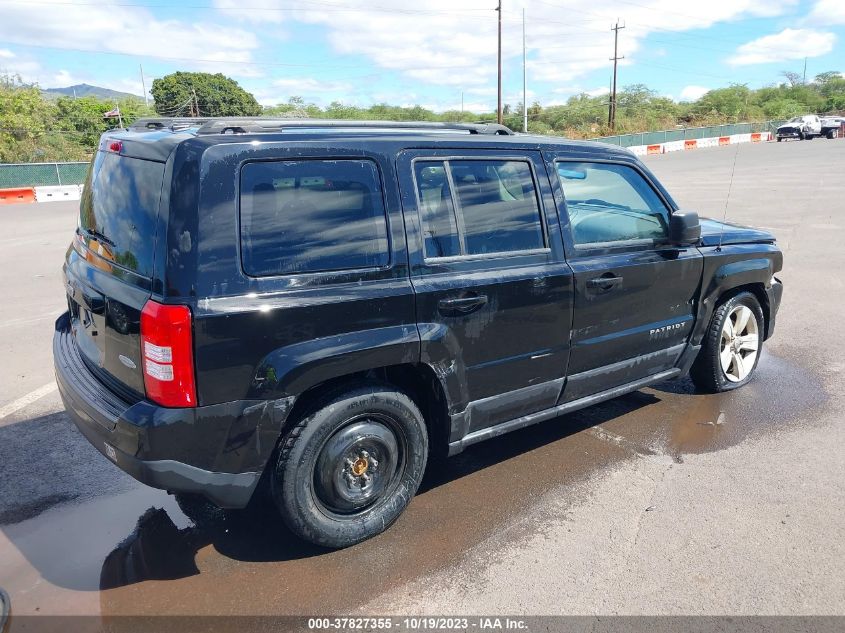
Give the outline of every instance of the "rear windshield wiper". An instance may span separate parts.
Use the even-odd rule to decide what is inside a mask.
[[[87,229],[82,229],[88,236],[93,238],[100,242],[105,243],[105,244],[114,248],[116,245],[114,241],[113,241],[101,232],[95,229]]]

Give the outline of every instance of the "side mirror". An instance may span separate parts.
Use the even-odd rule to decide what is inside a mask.
[[[694,245],[699,242],[701,234],[701,228],[698,214],[693,211],[676,211],[670,216],[669,231],[669,240],[672,244],[688,246]]]

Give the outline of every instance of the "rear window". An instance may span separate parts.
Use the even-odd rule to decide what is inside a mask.
[[[164,163],[129,158],[108,152],[97,152],[91,164],[81,200],[80,208],[79,229],[97,242],[89,241],[89,245],[101,256],[146,277],[152,276],[156,223],[164,172]]]
[[[251,276],[264,276],[312,272],[381,267],[389,263],[387,226],[379,175],[374,163],[367,160],[303,160],[249,163],[242,168],[240,190],[241,244],[244,271]]]

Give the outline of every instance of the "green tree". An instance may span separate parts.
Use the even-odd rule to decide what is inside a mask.
[[[53,160],[64,155],[73,144],[66,136],[49,132],[53,127],[55,119],[55,108],[43,98],[37,85],[24,83],[19,75],[3,74],[0,78],[0,162],[32,162]]]
[[[701,116],[711,116],[720,117],[727,120],[724,122],[734,122],[747,118],[749,103],[752,91],[744,84],[733,84],[728,87],[709,91],[694,104],[692,109],[694,114]]]
[[[845,77],[839,72],[833,71],[829,71],[820,74],[815,77],[815,83],[821,96],[824,98],[823,111],[828,112],[833,111],[837,111],[845,109]]]
[[[236,81],[219,73],[215,74],[196,72],[183,72],[179,71],[154,80],[150,91],[154,99],[156,112],[164,116],[256,116],[262,114],[262,108],[253,95],[244,90]]]

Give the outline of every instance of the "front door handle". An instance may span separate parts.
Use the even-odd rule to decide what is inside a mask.
[[[441,312],[445,314],[469,314],[487,303],[488,299],[487,295],[472,295],[438,300],[438,307]]]
[[[609,291],[615,287],[620,286],[624,278],[620,276],[602,276],[597,278],[592,279],[587,282],[587,288],[605,291]]]

